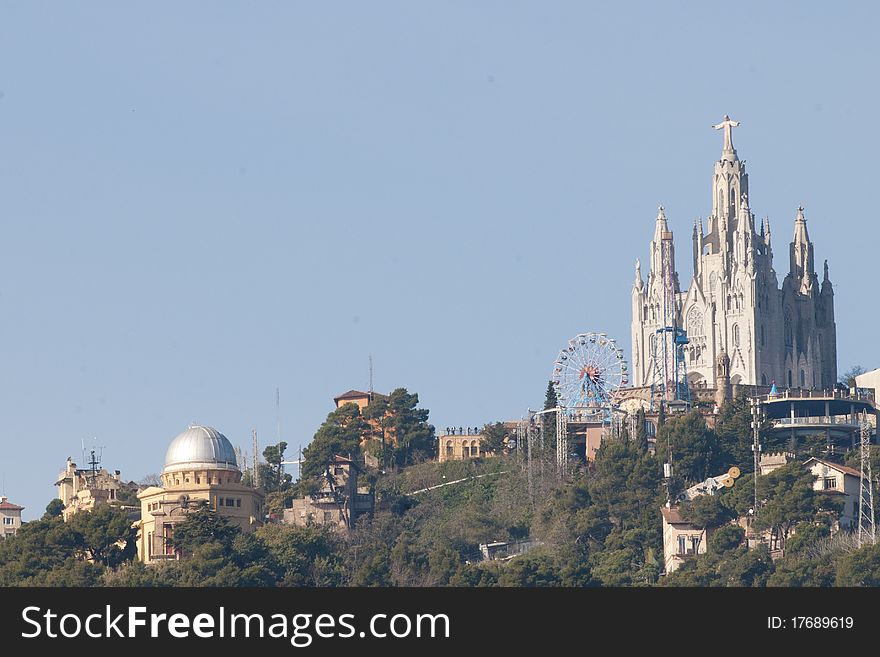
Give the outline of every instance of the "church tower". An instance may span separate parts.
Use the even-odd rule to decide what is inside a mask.
[[[789,272],[780,290],[773,264],[770,223],[767,217],[758,226],[750,206],[748,174],[733,145],[732,130],[740,124],[727,116],[713,128],[723,130],[724,140],[720,159],[715,163],[712,181],[712,209],[704,226],[701,218],[693,223],[693,277],[687,292],[679,291],[671,233],[662,207],[656,221],[647,286],[643,283],[639,263],[632,292],[633,376],[635,386],[648,386],[657,383],[658,328],[671,325],[684,328],[688,338],[684,358],[691,386],[716,388],[719,384],[751,384],[768,385],[774,380],[782,386],[831,387],[836,380],[836,334],[833,315],[833,289],[826,270],[821,287],[814,270],[814,255],[801,208],[798,212],[790,255]],[[727,364],[723,383],[718,377],[719,358]]]

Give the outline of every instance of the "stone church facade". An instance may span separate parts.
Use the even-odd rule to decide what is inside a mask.
[[[796,213],[793,238],[789,245],[789,269],[780,287],[774,266],[769,218],[762,220],[758,229],[749,204],[749,183],[744,161],[739,160],[731,139],[731,129],[739,124],[727,118],[715,128],[724,130],[724,144],[720,160],[715,163],[712,181],[712,210],[704,230],[702,218],[693,227],[693,278],[686,292],[680,289],[675,263],[673,238],[662,206],[657,216],[647,281],[643,280],[638,260],[632,292],[632,369],[634,386],[650,386],[662,380],[664,342],[674,334],[664,327],[683,328],[688,338],[682,358],[691,386],[712,388],[717,386],[718,365],[729,362],[730,384],[770,385],[774,380],[778,387],[833,388],[837,379],[833,290],[825,260],[821,283],[815,271],[814,252],[802,206]]]

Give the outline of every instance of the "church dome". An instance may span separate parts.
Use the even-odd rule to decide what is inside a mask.
[[[165,462],[163,473],[196,470],[224,470],[239,471],[238,465],[233,446],[227,438],[214,428],[197,425],[192,425],[176,437],[170,444],[166,453]]]

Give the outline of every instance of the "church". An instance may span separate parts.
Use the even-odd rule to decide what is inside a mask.
[[[815,270],[814,247],[810,240],[803,206],[797,209],[789,254],[788,270],[780,287],[773,260],[770,220],[764,217],[758,228],[750,206],[748,174],[733,145],[732,129],[740,124],[726,116],[715,128],[723,131],[723,148],[712,177],[712,209],[704,228],[702,218],[693,224],[693,277],[688,288],[682,292],[676,268],[674,242],[663,207],[659,209],[650,248],[650,269],[645,282],[638,260],[632,292],[632,369],[634,386],[667,385],[673,377],[669,353],[676,353],[675,371],[680,382],[686,379],[691,388],[715,388],[721,377],[733,384],[830,389],[836,384],[837,376],[833,290],[826,259],[821,283]]]

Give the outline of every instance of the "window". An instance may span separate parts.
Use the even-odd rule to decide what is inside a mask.
[[[164,555],[174,555],[174,550],[170,541],[173,536],[173,525],[169,523],[163,524],[164,536],[163,535],[164,543]]]
[[[792,322],[790,312],[787,307],[784,312],[784,341],[785,347],[791,349],[793,346],[793,339]]]
[[[235,500],[232,498],[226,498],[225,502],[227,507],[234,507],[235,505]]]
[[[700,541],[700,536],[699,535],[690,537],[691,547],[689,554],[697,554]]]
[[[800,372],[800,385],[801,387],[805,387],[805,373],[803,369],[801,369]]]
[[[678,554],[686,554],[686,537],[681,534],[678,538]]]
[[[236,507],[240,508],[241,506],[241,500],[242,499],[238,498],[236,500]]]
[[[697,307],[692,307],[688,313],[686,319],[686,328],[689,336],[700,336],[704,335],[704,320],[702,311]]]
[[[447,441],[446,444],[446,456],[449,458],[453,457],[453,445],[452,441]]]
[[[335,466],[334,469],[334,475],[344,475],[345,471],[343,466]]]
[[[196,477],[195,482],[196,484],[200,484],[200,477]]]
[[[787,373],[788,387],[791,388],[792,386],[792,373],[790,369]]]
[[[332,517],[332,512],[328,511],[325,511],[323,515],[324,522],[332,522],[333,518]]]
[[[823,490],[832,490],[837,488],[837,481],[835,477],[826,477],[823,481]]]
[[[13,525],[14,523],[14,518],[10,517],[4,517],[4,525]]]
[[[733,324],[733,343],[735,347],[740,347],[740,329],[738,324]]]

